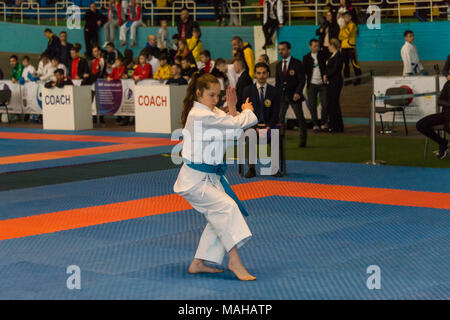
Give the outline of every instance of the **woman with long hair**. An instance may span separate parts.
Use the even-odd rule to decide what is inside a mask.
[[[329,123],[328,127],[330,132],[344,132],[344,126],[341,112],[340,101],[340,95],[343,85],[342,71],[343,63],[343,58],[340,49],[340,42],[336,39],[331,39],[330,42],[329,48],[331,55],[326,64],[326,71],[328,86],[328,100],[327,98],[328,106]]]
[[[316,31],[316,35],[319,36],[319,44],[322,51],[324,52],[324,56],[328,59],[331,55],[328,48],[330,40],[334,38],[338,39],[339,35],[340,28],[336,20],[336,17],[330,9],[326,14],[325,20],[321,25]]]
[[[238,250],[252,235],[243,216],[247,212],[232,190],[224,176],[226,168],[223,158],[227,145],[225,137],[231,132],[252,127],[258,122],[251,103],[248,99],[242,106],[242,113],[237,113],[236,108],[237,98],[234,89],[228,88],[226,94],[228,109],[228,114],[216,107],[218,103],[221,89],[219,81],[212,75],[208,73],[201,75],[195,72],[188,86],[183,108],[181,121],[183,126],[183,143],[182,156],[184,162],[174,186],[174,191],[180,195],[190,203],[195,210],[203,214],[208,222],[201,236],[195,256],[189,268],[189,273],[212,273],[223,272],[223,270],[206,265],[205,261],[220,265],[226,252],[229,256],[228,269],[234,273],[239,280],[255,280],[256,278],[249,273],[241,261]]]
[[[181,59],[186,58],[188,59],[191,65],[196,66],[196,62],[192,53],[189,49],[187,42],[188,41],[184,39],[180,39],[178,42],[178,50],[174,58],[180,57]]]

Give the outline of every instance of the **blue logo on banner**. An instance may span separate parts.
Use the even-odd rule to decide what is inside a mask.
[[[38,85],[37,88],[36,93],[36,97],[38,105],[42,110],[42,94],[41,85]]]
[[[128,88],[125,91],[125,96],[127,100],[132,100],[133,98],[133,93],[132,89]]]

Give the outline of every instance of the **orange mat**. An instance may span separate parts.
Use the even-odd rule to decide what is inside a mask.
[[[136,218],[185,210],[192,208],[184,199],[175,194],[159,196],[91,207],[68,210],[0,221],[0,240],[10,239],[49,233]],[[232,186],[241,200],[246,200],[270,196],[283,196],[300,197],[390,205],[433,208],[440,209],[450,209],[450,194],[444,193],[415,191],[392,189],[347,186],[265,180],[256,182],[241,184]]]

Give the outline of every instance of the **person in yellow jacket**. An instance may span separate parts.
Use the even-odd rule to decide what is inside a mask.
[[[167,55],[163,54],[160,57],[160,64],[158,68],[153,77],[154,79],[162,81],[163,80],[167,80],[171,78],[172,76],[171,70],[171,66],[167,63],[168,61]]]
[[[347,78],[350,76],[350,62],[353,66],[355,76],[358,76],[362,74],[361,68],[357,60],[356,43],[357,30],[357,26],[352,20],[350,11],[346,11],[343,15],[344,20],[344,24],[340,30],[339,36],[339,40],[341,40],[341,48],[344,61],[344,77]],[[357,79],[353,82],[355,86],[361,83],[361,79]]]
[[[233,55],[234,59],[239,59],[244,60],[246,65],[245,67],[247,71],[248,71],[251,78],[253,79],[255,74],[255,55],[253,50],[252,49],[250,44],[246,42],[244,43],[242,39],[238,36],[233,36],[232,41]]]
[[[192,37],[189,39],[187,39],[188,48],[189,50],[192,54],[195,60],[195,62],[199,62],[201,53],[203,50],[203,45],[201,39],[200,41],[201,33],[201,32],[199,28],[194,28],[192,32]]]

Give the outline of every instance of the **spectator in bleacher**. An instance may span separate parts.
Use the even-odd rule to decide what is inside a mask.
[[[61,46],[61,42],[59,38],[53,33],[52,33],[51,29],[48,28],[44,30],[44,34],[45,36],[48,40],[48,44],[47,49],[43,52],[48,55],[49,59],[51,59],[56,56],[57,57],[61,56],[60,55]]]
[[[211,73],[214,68],[215,63],[211,58],[210,51],[206,50],[205,50],[201,52],[200,56],[200,60],[197,64],[198,69],[201,74],[206,73]]]
[[[226,6],[226,0],[214,0],[213,2],[214,6],[214,10],[217,24],[220,26],[224,24],[225,24],[225,18],[227,9]]]
[[[120,4],[119,0],[109,0],[108,6],[107,21],[104,26],[104,36],[105,42],[103,47],[106,47],[109,42],[114,43],[115,35],[115,31],[116,27],[121,27],[123,23],[122,14],[121,4]]]
[[[36,74],[37,77],[32,79],[28,76],[29,77],[31,81],[35,81],[39,80],[39,76],[40,77],[47,73],[48,69],[51,67],[51,63],[47,55],[48,54],[43,54],[40,56],[40,60],[38,64],[38,68]]]
[[[20,82],[19,81],[22,75],[24,67],[23,66],[18,60],[18,57],[15,55],[13,55],[9,57],[9,62],[12,69],[11,72],[10,80],[14,83]]]
[[[331,10],[326,13],[325,21],[321,24],[320,28],[316,30],[316,33],[319,37],[319,44],[321,49],[324,53],[327,60],[331,54],[328,49],[329,41],[334,38],[337,39],[339,38],[340,28],[336,21],[336,17]]]
[[[169,31],[167,27],[167,20],[165,19],[161,19],[160,22],[160,27],[158,31],[157,45],[160,50],[168,54],[169,54],[170,44]]]
[[[414,40],[414,33],[410,30],[406,30],[404,33],[405,42],[401,49],[401,55],[403,63],[403,76],[411,76],[420,74],[425,70],[420,62],[418,52],[416,46],[413,44]]]
[[[189,58],[185,57],[181,59],[181,73],[182,77],[188,81],[191,79],[193,74],[198,71],[197,67],[191,64]]]
[[[135,64],[133,56],[133,51],[130,49],[126,49],[124,50],[124,54],[123,65],[125,66],[126,70],[127,77],[130,78],[133,72],[136,65]]]
[[[70,49],[71,49],[73,45],[67,41],[67,32],[65,31],[61,31],[60,34],[60,40],[61,44],[59,58],[59,62],[60,62],[66,66],[66,68],[68,68],[70,63]]]
[[[238,4],[237,4],[234,2],[228,1],[228,5],[227,6],[229,14],[229,25],[232,26],[239,26],[239,13]],[[245,0],[237,0],[240,4],[240,6],[244,6],[245,4]]]
[[[63,69],[55,69],[54,72],[53,79],[47,82],[43,85],[47,88],[51,88],[55,87],[62,88],[66,85],[73,85],[72,81],[66,77]]]
[[[266,54],[261,54],[258,58],[257,62],[259,63],[262,62],[268,64],[266,65],[270,65],[270,60],[268,55]]]
[[[265,0],[264,4],[263,13],[263,30],[265,39],[265,43],[262,49],[266,49],[268,47],[273,47],[274,45],[272,38],[274,34],[278,28],[282,28],[284,23],[283,14],[283,0]]]
[[[106,70],[108,74],[111,72],[114,66],[116,59],[123,56],[118,49],[115,48],[113,42],[109,42],[106,47],[106,64],[107,70]]]
[[[250,44],[247,42],[243,42],[242,38],[238,36],[234,36],[231,41],[233,52],[233,57],[236,59],[240,59],[244,60],[245,68],[248,72],[251,78],[253,79],[254,75],[255,56]]]
[[[191,65],[196,65],[196,62],[193,56],[191,51],[188,48],[187,42],[185,39],[181,39],[178,44],[178,49],[177,53],[175,57],[187,58]]]
[[[443,124],[445,128],[449,128],[450,118],[450,71],[447,74],[447,81],[444,86],[442,90],[438,99],[438,105],[442,107],[442,111],[439,113],[433,114],[426,116],[418,121],[416,125],[417,130],[434,141],[439,144],[438,158],[443,159],[447,156],[448,150],[448,140],[443,138],[433,130],[433,126],[441,125]]]
[[[120,3],[121,3],[122,17],[126,18],[129,6],[129,1],[127,0],[121,0]]]
[[[141,54],[144,54],[146,57],[148,62],[151,66],[153,75],[154,75],[160,64],[159,60],[154,56],[150,53],[148,46],[141,51]]]
[[[85,15],[84,38],[85,38],[86,56],[89,59],[93,57],[92,53],[94,46],[99,45],[98,40],[98,28],[102,26],[106,21],[106,17],[100,13],[97,9],[95,2],[91,2],[89,9]]]
[[[259,137],[260,130],[269,130],[276,127],[279,117],[280,109],[280,94],[279,89],[267,83],[267,80],[270,74],[270,70],[268,64],[260,62],[255,65],[255,73],[256,83],[248,86],[244,89],[243,100],[244,102],[248,97],[254,108],[254,112],[258,119],[258,123],[256,129]],[[251,178],[256,176],[255,164],[248,164],[249,169],[245,175],[246,178]]]
[[[196,28],[200,29],[200,27],[198,23],[192,19],[193,18],[189,15],[189,11],[187,8],[183,8],[181,11],[179,20],[177,22],[177,28],[180,39],[188,39],[192,37],[192,32],[194,28]]]
[[[360,76],[362,73],[361,68],[357,60],[356,41],[357,29],[357,25],[352,21],[352,17],[349,11],[348,11],[343,14],[344,19],[344,23],[340,30],[339,37],[340,42],[341,40],[342,53],[344,60],[344,77],[347,78],[350,76],[350,63],[353,67],[355,76]],[[353,84],[356,85],[360,84],[361,78],[354,80]]]
[[[92,55],[94,59],[92,61],[91,67],[91,71],[88,78],[85,78],[82,83],[82,85],[90,85],[96,82],[97,79],[101,79],[104,78],[106,70],[106,63],[103,57],[102,51],[98,45],[95,45],[92,49]]]
[[[140,54],[139,57],[139,63],[136,68],[135,68],[131,77],[136,83],[144,79],[153,78],[153,75],[151,65],[147,62],[147,58],[144,54]]]
[[[430,12],[430,8],[426,8],[430,6],[430,2],[421,2],[417,1],[416,3],[415,1],[416,9],[414,15],[420,22],[427,22],[428,20],[428,13]],[[418,6],[418,10],[417,8]]]
[[[156,72],[154,73],[153,78],[157,80],[164,81],[170,79],[172,75],[171,72],[171,67],[168,63],[168,57],[164,54],[163,53],[160,57],[159,61],[159,65]]]
[[[188,49],[191,52],[194,59],[196,63],[200,61],[200,55],[203,50],[203,44],[201,40],[200,41],[201,35],[201,33],[199,28],[194,28],[192,32],[192,37],[186,40],[187,41]]]
[[[344,17],[344,13],[349,12],[354,23],[358,25],[358,19],[355,7],[352,5],[352,1],[350,0],[340,0],[340,5],[336,13],[336,19],[338,24],[340,28],[342,28],[345,22]],[[332,6],[332,10],[336,10],[333,8]]]
[[[245,67],[245,62],[241,59],[236,58],[233,62],[233,68],[237,75],[236,89],[237,101],[236,107],[237,111],[241,112],[241,107],[245,100],[244,99],[244,89],[248,86],[252,85],[253,81]]]
[[[155,35],[151,34],[147,37],[147,42],[145,46],[152,56],[159,57],[159,56],[161,52],[157,44],[157,38]]]
[[[124,58],[122,57],[120,57],[116,59],[114,66],[114,67],[109,75],[108,73],[107,80],[109,82],[115,80],[127,79],[128,78],[126,74],[126,68],[123,62]]]
[[[446,62],[442,71],[442,73],[444,76],[448,75],[448,73],[450,69],[450,53],[447,58]]]
[[[310,108],[313,124],[313,132],[318,132],[321,130],[327,130],[327,99],[326,58],[324,52],[319,50],[319,41],[313,38],[310,42],[310,53],[309,53],[303,57],[303,65],[304,65],[307,83],[307,94],[311,109]],[[321,122],[319,121],[317,113],[317,97],[319,96],[322,108],[321,113]]]
[[[306,147],[307,139],[307,129],[302,106],[303,96],[303,89],[305,85],[305,73],[303,65],[301,61],[291,56],[291,43],[284,41],[278,44],[279,54],[282,60],[277,63],[276,68],[276,87],[279,88],[281,96],[280,111],[280,122],[284,123],[289,105],[291,105],[296,117],[298,123],[300,138],[299,147]]]
[[[162,9],[164,8],[172,6],[172,4],[173,0],[156,0],[156,5],[158,16],[157,15],[158,18],[157,19],[159,23],[163,20],[167,20],[171,18],[170,17],[171,9]]]
[[[344,132],[344,127],[340,105],[340,94],[343,86],[342,67],[344,63],[344,59],[339,50],[340,48],[340,42],[336,39],[331,39],[330,42],[329,48],[331,55],[326,64],[326,73],[328,85],[327,108],[329,120],[328,129],[329,132]]]
[[[175,64],[171,66],[171,72],[172,76],[171,78],[167,80],[165,84],[172,85],[170,84],[182,85],[186,85],[188,84],[187,80],[182,77],[181,74],[181,66],[177,64]]]
[[[51,68],[53,73],[50,79],[53,80],[54,80],[55,76],[54,75],[54,71],[58,69],[62,69],[63,71],[65,76],[69,75],[68,74],[68,72],[67,68],[64,64],[60,63],[60,59],[58,57],[54,57],[51,61]]]
[[[81,57],[80,53],[81,47],[79,44],[75,44],[71,49],[70,52],[72,60],[69,69],[69,73],[68,75],[69,79],[74,80],[82,80],[89,77],[89,69],[88,64],[86,59]]]
[[[19,78],[19,83],[22,85],[30,81],[29,74],[31,78],[36,72],[36,71],[35,67],[31,64],[29,56],[24,56],[22,59],[23,70],[22,73],[20,80]]]
[[[128,21],[120,27],[120,34],[121,46],[124,46],[126,43],[126,34],[130,28],[130,36],[131,42],[130,47],[133,48],[135,44],[136,34],[137,28],[141,27],[146,25],[142,21],[142,10],[141,5],[134,0],[130,0],[129,7],[128,5],[127,13]]]

